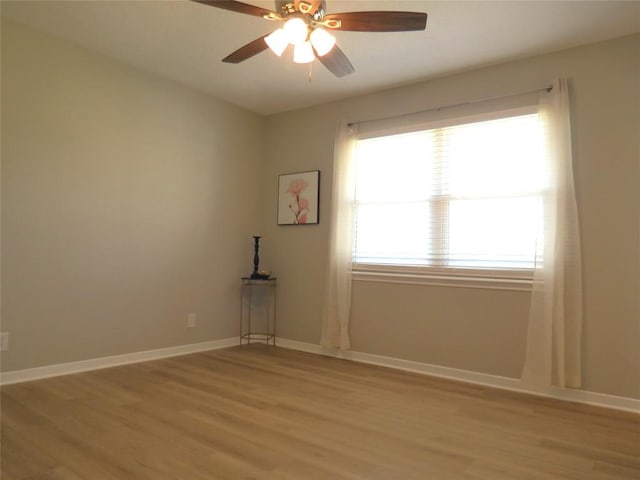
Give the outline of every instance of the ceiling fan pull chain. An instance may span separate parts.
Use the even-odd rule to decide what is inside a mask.
[[[310,84],[312,81],[312,67],[314,62],[310,62],[309,65],[309,69],[308,78]]]

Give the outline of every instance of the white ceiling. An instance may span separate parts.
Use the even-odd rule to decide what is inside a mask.
[[[268,50],[238,65],[222,63],[221,59],[239,47],[277,28],[273,22],[184,0],[77,1],[21,1],[1,0],[0,7],[2,16],[74,42],[261,114],[270,114],[317,104],[524,57],[617,37],[640,31],[640,1],[457,1],[397,0],[327,1],[328,13],[374,10],[416,11],[428,13],[427,30],[422,32],[382,33],[336,32],[338,43],[357,71],[345,78],[336,78],[317,61],[312,64],[312,78],[309,82],[309,66],[293,64],[289,54],[279,58]],[[275,9],[273,0],[244,0],[249,3],[269,9]]]

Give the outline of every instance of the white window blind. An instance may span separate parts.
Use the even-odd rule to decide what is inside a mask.
[[[490,269],[520,269],[533,267],[537,232],[541,225],[541,196],[545,183],[543,172],[543,130],[537,112],[445,126],[407,133],[358,140],[355,163],[356,177],[354,216],[354,262],[364,264],[427,266]]]

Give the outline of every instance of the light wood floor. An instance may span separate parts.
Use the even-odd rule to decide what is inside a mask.
[[[445,480],[640,479],[640,416],[632,414],[538,398],[261,345],[251,345],[2,387],[1,476],[3,480],[67,479],[108,480],[147,479],[151,480],[282,479]]]

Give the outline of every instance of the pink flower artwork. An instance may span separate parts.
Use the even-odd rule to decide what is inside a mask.
[[[303,179],[293,179],[289,184],[288,188],[286,189],[286,193],[290,193],[290,194],[295,196],[299,196],[302,191],[308,187],[308,182]]]
[[[285,192],[292,197],[289,208],[294,217],[294,224],[302,224],[307,223],[307,214],[309,210],[309,200],[306,198],[301,196],[302,192],[308,187],[308,183],[306,180],[298,178],[291,181],[288,186]]]
[[[319,179],[320,171],[308,171],[281,175],[278,177],[278,225],[306,225],[318,223],[319,184]]]

